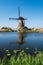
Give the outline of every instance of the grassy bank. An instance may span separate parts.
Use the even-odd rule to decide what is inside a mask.
[[[38,50],[38,54],[36,50],[33,55],[29,54],[27,54],[22,50],[23,51],[13,50],[14,54],[12,56],[8,50],[6,50],[6,55],[1,59],[0,57],[0,65],[43,65],[43,52],[39,52]],[[19,52],[19,53],[18,54],[18,52]]]
[[[0,32],[14,32],[14,30],[8,27],[9,28],[5,27],[2,27],[0,30]]]

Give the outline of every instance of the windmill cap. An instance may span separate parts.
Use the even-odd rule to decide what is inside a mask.
[[[22,17],[19,17],[18,20],[26,20]]]

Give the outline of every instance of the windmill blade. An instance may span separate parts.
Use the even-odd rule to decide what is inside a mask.
[[[18,18],[9,18],[9,20],[18,20]]]
[[[24,20],[27,20],[27,18],[24,18]]]
[[[18,8],[18,17],[20,17],[20,8]]]

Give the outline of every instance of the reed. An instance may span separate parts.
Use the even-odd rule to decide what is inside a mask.
[[[22,51],[20,50],[13,50],[14,54],[12,56],[8,50],[5,52],[7,52],[6,55],[1,59],[0,57],[0,65],[43,65],[43,52],[38,51],[38,55],[37,53],[35,57],[34,54],[36,53],[35,51],[33,55],[32,55],[28,53],[27,55],[22,49]],[[19,52],[19,53],[18,54],[18,52]]]

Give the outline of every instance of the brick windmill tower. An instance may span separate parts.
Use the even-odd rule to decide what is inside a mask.
[[[24,20],[28,20],[27,19],[20,16],[20,8],[18,8],[18,18],[9,18],[9,20],[18,20],[18,28],[16,29],[20,30],[24,28]]]

